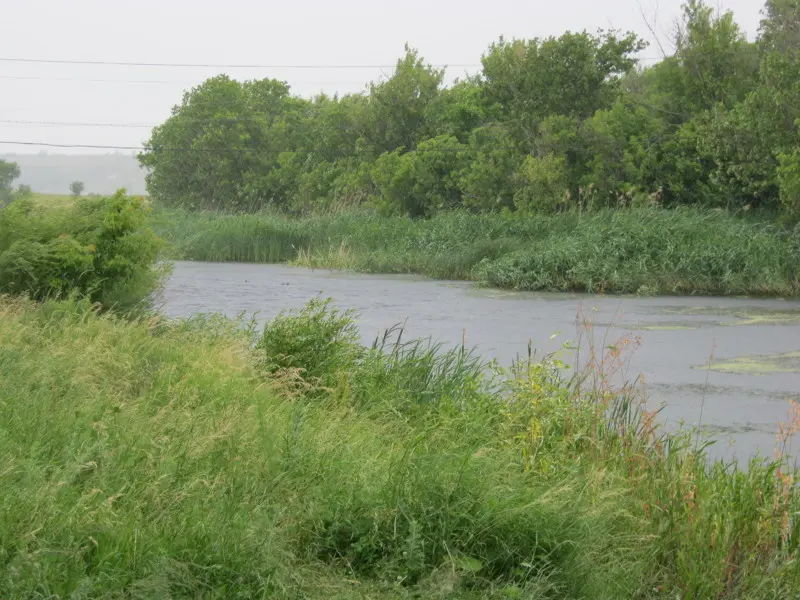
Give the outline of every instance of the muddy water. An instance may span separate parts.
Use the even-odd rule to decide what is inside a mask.
[[[186,316],[200,312],[219,312],[232,316],[246,311],[264,321],[284,309],[299,307],[317,294],[333,298],[338,307],[358,310],[364,341],[370,341],[384,329],[406,320],[406,337],[428,337],[451,346],[465,341],[487,358],[495,358],[507,366],[517,354],[526,354],[529,341],[542,353],[557,350],[564,342],[591,335],[600,348],[627,337],[636,348],[624,375],[630,379],[641,376],[653,407],[662,406],[661,421],[668,427],[701,424],[714,439],[712,455],[745,460],[756,454],[773,455],[778,422],[786,419],[792,397],[800,400],[800,301],[680,297],[648,298],[514,292],[478,289],[468,283],[434,281],[408,276],[371,276],[269,265],[177,262],[163,296],[163,311],[170,316]],[[577,323],[579,314],[595,323],[589,333]],[[800,439],[793,446],[800,452]]]

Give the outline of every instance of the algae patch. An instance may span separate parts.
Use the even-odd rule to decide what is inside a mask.
[[[696,323],[688,322],[672,322],[648,324],[644,323],[624,323],[607,321],[609,322],[598,322],[593,324],[598,327],[623,329],[633,331],[686,331],[699,329]]]
[[[695,368],[701,370],[710,370],[724,373],[737,374],[765,375],[775,373],[800,373],[800,351],[771,355],[743,356],[707,365],[696,366]]]
[[[800,313],[784,313],[774,312],[776,313],[752,314],[745,313],[734,315],[741,320],[725,324],[737,326],[752,325],[800,325]]]
[[[800,310],[791,310],[747,308],[702,306],[693,306],[689,307],[667,307],[662,314],[703,317],[716,316],[723,318],[715,320],[714,324],[720,326],[748,326],[771,325],[800,325]]]

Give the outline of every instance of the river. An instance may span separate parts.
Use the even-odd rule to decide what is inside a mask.
[[[529,341],[540,352],[552,352],[566,342],[588,334],[577,318],[592,320],[591,334],[600,348],[628,338],[634,348],[625,375],[628,379],[642,378],[652,408],[661,407],[660,420],[666,428],[701,424],[715,441],[709,452],[713,457],[734,458],[742,462],[757,454],[773,456],[779,422],[786,419],[793,399],[800,399],[800,300],[690,297],[651,298],[517,292],[477,288],[466,282],[435,281],[413,276],[366,275],[272,265],[229,263],[177,262],[163,293],[162,311],[170,317],[182,317],[201,312],[217,312],[232,316],[248,312],[263,322],[284,309],[299,308],[317,294],[332,298],[338,308],[355,309],[365,342],[370,342],[386,328],[406,321],[405,337],[426,337],[450,346],[466,342],[482,355],[508,366],[516,355],[526,355]]]

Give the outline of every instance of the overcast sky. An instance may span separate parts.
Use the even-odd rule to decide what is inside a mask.
[[[522,38],[562,34],[565,30],[632,29],[651,42],[641,11],[655,24],[663,43],[667,43],[680,9],[680,0],[562,0],[404,0],[316,0],[226,0],[3,0],[0,24],[0,58],[157,63],[289,65],[393,65],[407,41],[430,62],[439,65],[478,65],[485,48],[500,36]],[[239,79],[273,77],[288,81],[295,93],[307,96],[323,91],[330,93],[361,91],[367,82],[391,74],[391,68],[295,68],[237,69],[142,67],[0,62],[0,142],[14,141],[121,146],[138,146],[149,136],[149,128],[12,124],[7,121],[35,121],[127,125],[152,125],[162,122],[185,89],[223,71]],[[714,5],[731,11],[752,40],[757,30],[762,2],[751,0],[725,0]],[[0,153],[38,152],[45,148],[16,146],[0,143]],[[657,45],[653,44],[641,55],[650,60],[661,55]],[[449,78],[465,74],[467,67],[449,67]],[[52,147],[48,152],[67,152]]]

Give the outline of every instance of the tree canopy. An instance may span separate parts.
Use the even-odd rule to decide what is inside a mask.
[[[730,12],[719,13],[701,0],[685,3],[672,54],[653,65],[642,66],[635,57],[646,45],[630,31],[567,32],[558,37],[496,41],[484,52],[480,73],[444,86],[444,72],[427,64],[417,51],[407,46],[392,75],[357,94],[309,99],[293,96],[287,83],[270,79],[241,82],[217,76],[186,93],[168,121],[153,130],[139,161],[148,169],[148,190],[161,203],[200,209],[253,210],[269,207],[298,213],[366,203],[386,212],[423,216],[460,206],[475,211],[519,211],[559,210],[571,206],[602,206],[649,202],[779,210],[792,217],[800,212],[800,0],[768,0],[757,39],[749,42]]]

